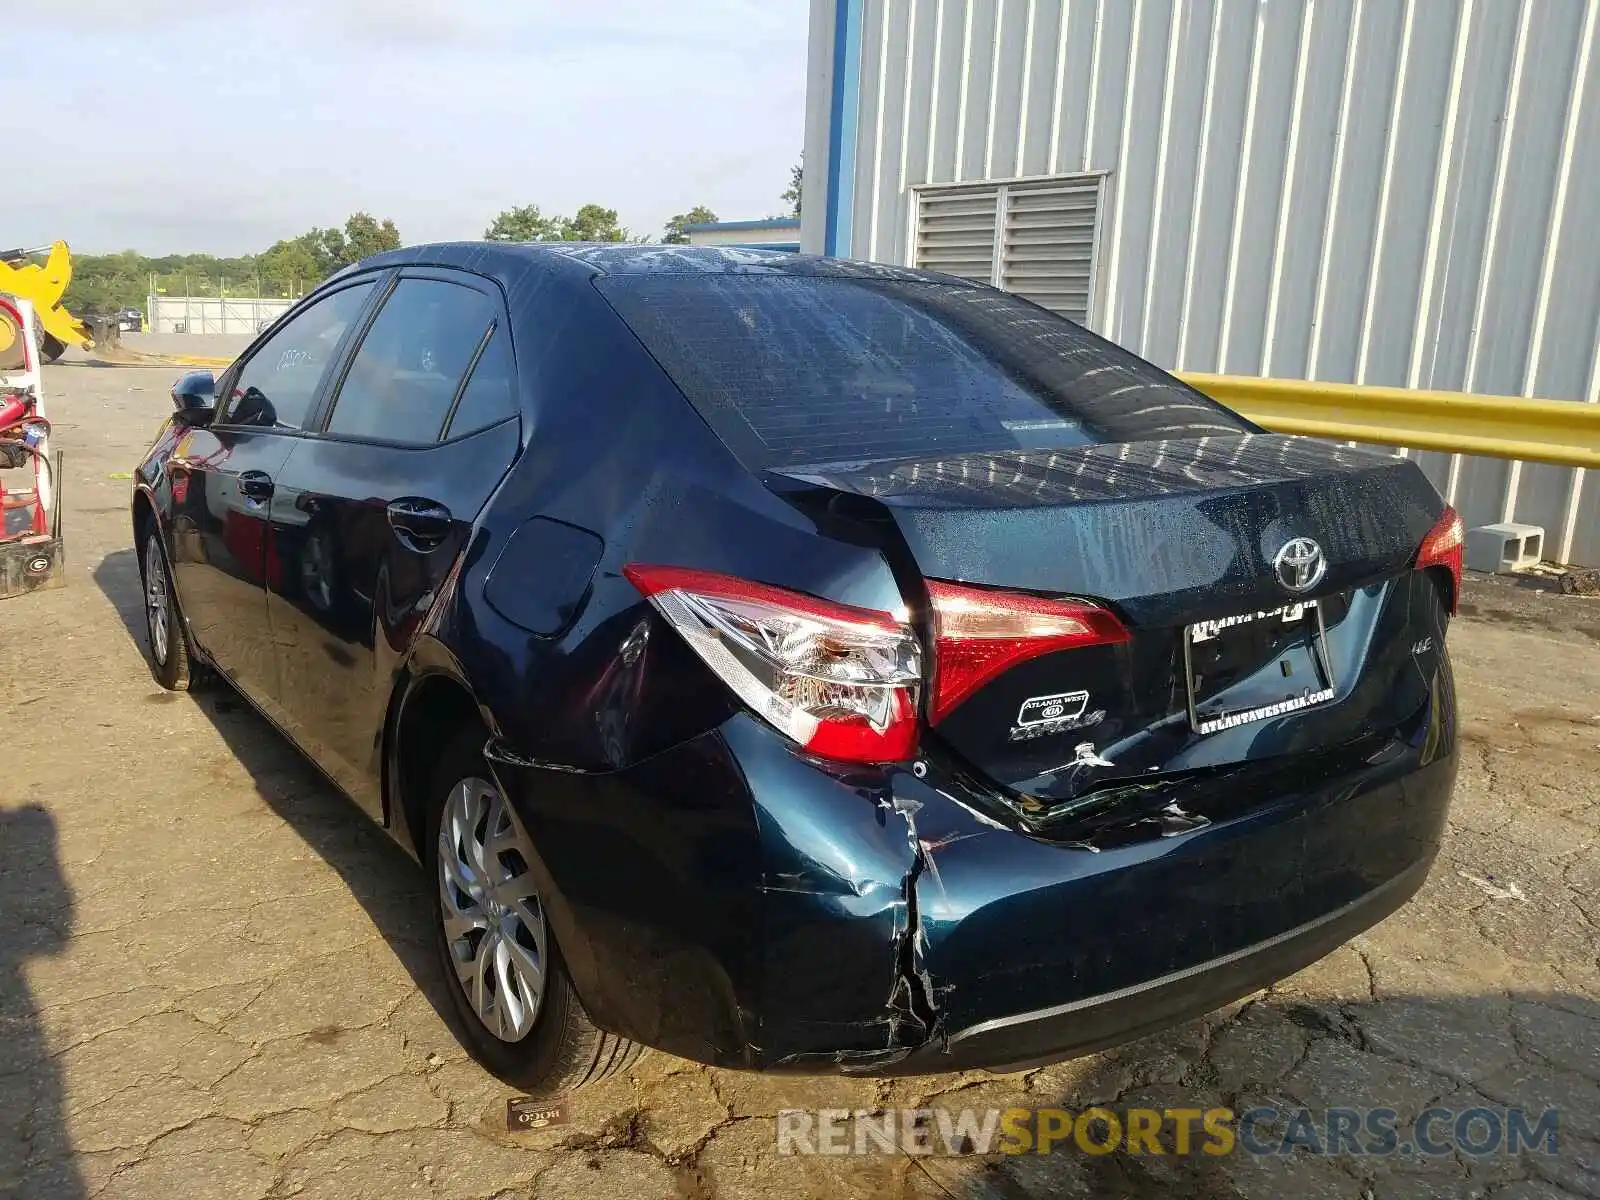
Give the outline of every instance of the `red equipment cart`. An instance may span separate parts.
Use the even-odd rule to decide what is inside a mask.
[[[65,584],[64,551],[61,536],[61,458],[50,449],[50,425],[43,408],[42,377],[33,332],[33,314],[28,301],[0,295],[0,598]]]

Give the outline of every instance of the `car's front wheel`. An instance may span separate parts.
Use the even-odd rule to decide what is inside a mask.
[[[152,521],[145,530],[141,553],[141,573],[149,655],[152,672],[157,681],[166,689],[182,691],[191,688],[195,676],[173,586],[158,532]]]
[[[478,1062],[502,1080],[535,1095],[558,1094],[614,1074],[636,1061],[643,1047],[591,1024],[572,986],[531,873],[533,847],[483,760],[484,733],[473,727],[456,735],[442,754],[431,788],[427,839],[434,876],[433,897],[434,939],[450,996],[452,1022],[460,1040]]]

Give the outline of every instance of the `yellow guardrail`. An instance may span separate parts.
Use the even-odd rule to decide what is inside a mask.
[[[1578,467],[1600,467],[1600,404],[1248,377],[1183,373],[1184,381],[1257,423],[1276,432]]]

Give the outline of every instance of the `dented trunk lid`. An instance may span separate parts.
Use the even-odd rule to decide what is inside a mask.
[[[1125,642],[1063,650],[1014,662],[957,703],[941,704],[924,748],[947,751],[1016,806],[1048,816],[1079,797],[1346,743],[1382,726],[1425,685],[1412,654],[1439,653],[1439,595],[1416,587],[1412,562],[1444,505],[1415,464],[1385,454],[1268,434],[1164,371],[1078,325],[998,289],[883,265],[777,255],[684,261],[596,279],[596,285],[732,456],[811,517],[819,534],[882,548],[938,662],[925,580],[1084,598],[1111,609],[1132,635]],[[1326,570],[1301,594],[1283,588],[1273,562],[1297,538],[1315,544]]]
[[[1249,433],[878,462],[839,463],[774,473],[773,485],[840,512],[873,510],[892,523],[903,575],[1092,600],[1113,610],[1132,634],[1128,642],[1047,653],[1016,664],[977,690],[933,727],[939,741],[1035,816],[1060,815],[1089,793],[1143,788],[1181,774],[1345,744],[1393,725],[1424,704],[1426,683],[1413,658],[1442,651],[1444,610],[1433,584],[1410,570],[1419,546],[1444,506],[1415,463],[1377,452],[1293,437]],[[1300,538],[1313,541],[1326,567],[1312,587],[1292,591],[1274,560]]]

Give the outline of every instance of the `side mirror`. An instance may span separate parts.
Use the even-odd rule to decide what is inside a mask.
[[[171,393],[177,421],[192,426],[203,426],[211,420],[215,413],[215,379],[211,371],[196,371],[187,374],[178,380]]]

